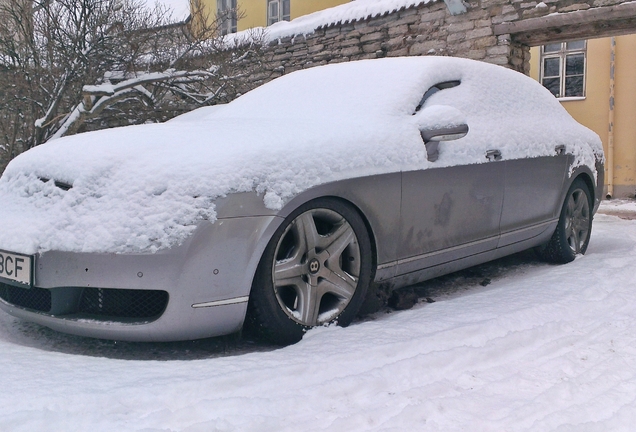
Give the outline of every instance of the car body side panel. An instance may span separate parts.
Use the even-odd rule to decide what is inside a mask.
[[[449,220],[456,216],[464,217],[464,223],[490,222],[491,235],[473,236],[455,246],[444,244],[429,253],[418,253],[414,244],[410,250],[414,255],[398,259],[401,245],[395,240],[400,234],[401,191],[402,174],[398,173],[354,179],[313,188],[298,195],[279,212],[264,207],[262,197],[255,194],[235,194],[216,207],[221,218],[214,223],[202,222],[193,235],[182,245],[153,254],[89,254],[52,251],[36,256],[35,286],[61,291],[66,287],[81,287],[162,290],[169,292],[170,301],[163,315],[154,321],[138,323],[103,321],[64,315],[64,304],[58,308],[59,316],[22,309],[0,300],[0,308],[16,316],[61,331],[85,336],[136,341],[160,341],[193,339],[230,333],[239,330],[244,320],[253,276],[263,251],[272,235],[287,215],[300,205],[314,198],[332,196],[347,200],[359,208],[368,221],[378,251],[381,279],[396,287],[428,279],[547,242],[556,226],[556,220],[545,223],[540,233],[495,249],[498,219],[485,210],[503,205],[496,182],[502,185],[503,173],[495,174],[491,171],[481,176],[455,174],[446,179],[443,191],[438,180],[427,189],[430,205],[425,212],[429,218],[439,217],[446,194],[462,203],[472,203],[461,212],[449,212]],[[579,167],[572,172],[564,185],[554,211],[558,212],[567,190],[574,178],[582,174],[593,180],[593,173],[586,167]],[[499,169],[504,164],[486,163],[481,168],[491,165]],[[416,223],[416,217],[412,215],[411,222]],[[416,210],[415,201],[410,206]]]
[[[50,251],[36,257],[35,286],[54,290],[57,307],[48,314],[21,309],[0,301],[0,307],[14,315],[65,332],[86,336],[124,340],[183,340],[226,334],[239,329],[244,321],[252,281],[261,256],[271,237],[287,215],[303,203],[318,197],[331,196],[347,200],[359,208],[368,222],[378,251],[378,262],[395,260],[397,244],[391,240],[399,235],[399,222],[401,173],[367,177],[323,185],[304,192],[295,197],[280,211],[268,209],[264,206],[262,197],[254,193],[233,194],[217,202],[218,220],[213,223],[201,222],[191,237],[181,245],[152,254],[105,254]],[[76,299],[58,295],[68,291],[80,294],[81,290],[66,290],[65,287],[76,287],[151,290],[163,290],[169,292],[169,301],[165,312],[153,322],[130,323],[92,319],[79,319],[69,312]],[[219,304],[227,300],[237,300],[232,304]]]
[[[398,242],[394,240],[399,237],[400,225],[401,179],[401,173],[389,173],[391,174],[377,175],[350,179],[318,186],[303,192],[289,201],[279,213],[280,217],[286,217],[294,210],[306,202],[319,197],[336,197],[348,201],[359,209],[369,225],[376,249],[378,266],[396,261],[398,252]]]
[[[188,248],[187,256],[177,280],[177,285],[181,288],[173,296],[182,296],[185,302],[192,304],[206,303],[249,295],[254,275],[262,254],[275,230],[279,227],[284,219],[274,216],[262,216],[258,217],[243,217],[217,220],[214,224],[203,225],[198,234],[194,236]]]
[[[382,174],[349,179],[328,183],[311,188],[297,195],[287,202],[281,210],[274,210],[266,208],[263,201],[263,196],[252,192],[232,194],[216,200],[216,209],[219,218],[230,218],[254,215],[286,217],[303,204],[314,199],[324,197],[335,197],[348,201],[359,209],[369,225],[377,251],[377,261],[379,265],[396,260],[398,243],[394,240],[399,236],[401,190],[401,173]]]
[[[515,253],[544,244],[549,241],[557,225],[560,212],[568,190],[575,179],[581,176],[587,179],[593,184],[594,175],[587,165],[571,168],[574,158],[568,154],[564,170],[564,179],[560,190],[556,191],[556,198],[551,200],[552,210],[546,209],[549,216],[542,222],[519,227],[501,234],[501,240],[495,249],[474,253],[476,249],[473,244],[467,244],[451,250],[429,254],[427,258],[437,257],[435,261],[429,259],[427,265],[419,266],[423,261],[412,267],[410,272],[402,272],[385,282],[394,289],[437,277]],[[602,162],[596,164],[597,175],[595,190],[590,191],[594,194],[595,211],[598,207],[603,189],[604,171]],[[446,253],[446,259],[438,258]]]
[[[502,235],[498,246],[500,247],[532,237],[541,233],[549,223],[559,216],[562,200],[563,190],[568,168],[568,156],[564,155],[549,157],[510,160],[504,161],[506,179],[505,184],[504,199],[501,220],[501,231]]]
[[[403,173],[402,230],[400,241],[398,274],[409,273],[416,270],[454,260],[465,255],[480,253],[495,248],[499,234],[499,226],[504,188],[503,173],[504,165],[500,160],[485,163],[409,172]]]
[[[476,254],[466,253],[470,251],[466,247],[462,248],[461,253],[457,253],[453,260],[442,262],[423,268],[415,269],[408,273],[400,274],[386,282],[391,288],[398,288],[410,285],[441,276],[473,266],[478,265],[493,260],[537,246],[546,242],[549,240],[556,226],[556,222],[553,222],[540,234],[531,238],[499,248],[487,250]]]

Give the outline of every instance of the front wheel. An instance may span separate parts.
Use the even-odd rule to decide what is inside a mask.
[[[249,304],[247,326],[259,335],[275,343],[282,344],[294,343],[301,339],[304,332],[309,328],[334,322],[345,327],[353,320],[363,301],[371,278],[372,268],[371,246],[364,222],[356,210],[344,202],[334,199],[323,198],[308,202],[295,211],[283,222],[270,241],[259,264],[255,277]]]
[[[582,179],[578,178],[572,184],[566,196],[561,212],[557,227],[550,241],[545,245],[537,249],[539,256],[547,261],[555,263],[567,263],[573,261],[576,255],[585,253],[590,239],[592,227],[592,201],[588,186]]]

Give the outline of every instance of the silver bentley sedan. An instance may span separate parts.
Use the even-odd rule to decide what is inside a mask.
[[[224,105],[199,109],[163,124],[133,126],[76,135],[52,141],[22,154],[10,163],[0,180],[0,308],[11,315],[64,332],[99,338],[138,341],[188,340],[232,333],[246,326],[273,343],[287,344],[299,340],[307,329],[331,323],[347,326],[380,285],[391,290],[531,248],[548,261],[565,264],[586,251],[603,186],[603,150],[598,136],[572,119],[548,90],[524,75],[495,65],[447,56],[369,60],[317,67],[284,75]]]

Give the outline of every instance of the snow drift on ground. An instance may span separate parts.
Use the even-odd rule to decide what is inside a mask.
[[[407,170],[486,162],[485,151],[497,147],[505,159],[554,155],[556,145],[563,144],[575,158],[575,166],[584,164],[594,168],[594,153],[602,154],[599,137],[573,120],[550,93],[532,79],[500,67],[470,60],[442,57],[420,57],[351,62],[295,72],[256,89],[225,106],[196,117],[192,114],[165,124],[135,126],[87,133],[56,140],[24,153],[10,163],[0,181],[0,226],[11,228],[0,232],[0,249],[31,254],[52,249],[85,252],[155,251],[182,242],[201,220],[216,220],[212,200],[227,193],[253,190],[261,194],[268,209],[280,209],[291,197],[313,186],[340,179]],[[466,116],[470,130],[465,138],[441,145],[438,161],[428,162],[419,129],[440,121],[437,105],[450,105]],[[461,85],[435,93],[417,114],[413,113],[425,92],[436,83],[460,79]],[[45,183],[39,179],[51,179],[74,186],[66,192],[56,187],[52,180]]]
[[[312,330],[300,343],[283,349],[230,342],[224,339],[175,344],[139,344],[99,341],[59,334],[0,313],[0,430],[7,432],[48,430],[133,431],[518,431],[627,432],[633,430],[636,415],[636,222],[598,214],[587,254],[564,266],[542,264],[528,253],[440,279],[419,288],[436,303],[420,302],[413,310],[380,314],[344,329],[335,327]]]

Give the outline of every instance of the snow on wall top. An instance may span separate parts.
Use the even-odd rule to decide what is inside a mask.
[[[11,162],[0,180],[0,226],[12,228],[0,230],[0,249],[30,254],[53,249],[82,252],[113,252],[156,251],[184,241],[202,219],[215,220],[214,199],[230,192],[257,191],[270,209],[279,209],[292,197],[312,186],[345,178],[461,164],[486,163],[485,151],[496,146],[504,159],[554,155],[555,145],[563,144],[575,156],[576,164],[594,167],[594,153],[603,154],[598,136],[574,121],[553,96],[537,82],[517,72],[481,62],[445,57],[413,57],[361,61],[318,67],[286,75],[252,91],[225,106],[203,109],[163,124],[133,126],[80,134],[46,143],[19,156]],[[419,130],[422,125],[441,121],[439,105],[449,105],[463,113],[471,130],[465,138],[440,145],[439,160],[429,163]],[[462,84],[433,94],[417,115],[412,115],[425,92],[436,83],[458,79]],[[43,178],[73,184],[66,192]]]
[[[289,22],[281,21],[267,27],[264,31],[267,39],[271,41],[286,37],[313,33],[317,28],[331,26],[336,24],[353,22],[387,14],[398,10],[439,0],[356,0],[351,2],[299,17]],[[255,29],[251,29],[227,36],[231,38],[242,39]]]

